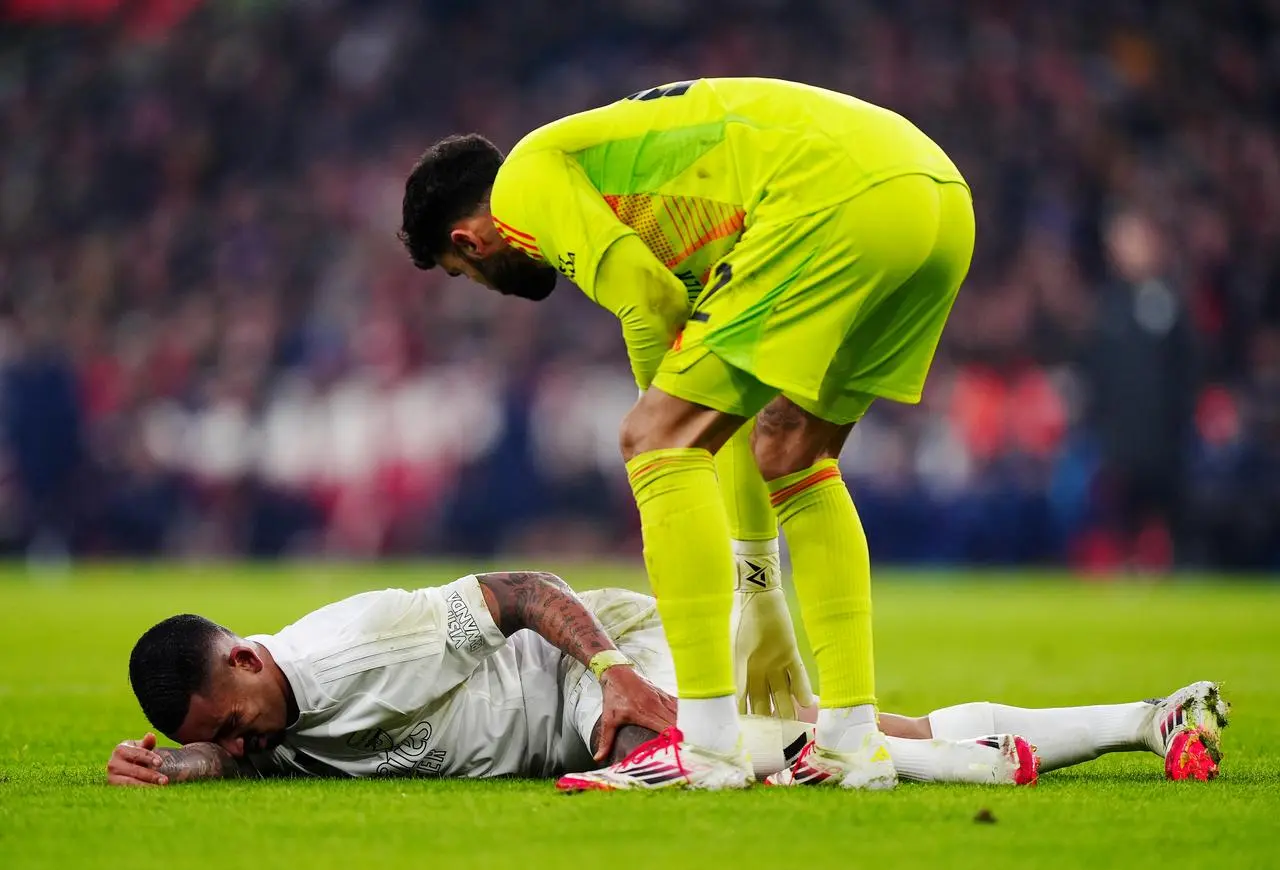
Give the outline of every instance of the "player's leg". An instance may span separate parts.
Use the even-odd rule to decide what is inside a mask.
[[[1164,698],[1121,704],[1039,709],[1031,709],[987,702],[973,702],[932,711],[927,718],[930,737],[958,739],[1007,730],[1024,736],[1036,747],[1044,772],[1089,761],[1109,752],[1150,751],[1165,758],[1167,775],[1173,779],[1205,779],[1216,776],[1220,753],[1220,731],[1226,726],[1229,707],[1214,682],[1198,682],[1182,688]]]
[[[740,589],[747,585],[763,589],[780,586],[781,569],[776,515],[770,502],[769,493],[752,454],[750,438],[754,423],[752,419],[740,428],[715,455],[715,465],[721,493],[725,506],[735,563],[737,582]]]
[[[715,465],[728,520],[738,585],[750,584],[762,588],[779,586],[781,572],[777,520],[769,498],[769,493],[752,455],[750,437],[754,424],[753,419],[740,428],[715,455]]]
[[[1008,734],[994,734],[971,739],[952,740],[891,736],[886,737],[886,745],[903,779],[920,782],[959,783],[998,785],[1022,785],[1034,783],[1037,777],[1036,759],[1029,743],[1023,738]],[[741,720],[744,741],[750,755],[757,778],[778,782],[780,774],[786,777],[808,749],[813,739],[813,723],[773,717],[746,715]],[[888,733],[895,725],[891,723],[884,728]]]
[[[881,712],[879,716],[879,724],[882,731],[888,736],[903,739],[930,739],[934,737],[930,721],[928,716],[912,717],[891,713]]]
[[[680,690],[679,724],[689,744],[720,753],[738,737],[732,666],[726,627],[732,602],[733,566],[725,507],[717,492],[712,453],[784,388],[819,399],[834,371],[838,390],[863,377],[893,394],[903,343],[934,341],[959,283],[944,287],[931,272],[925,301],[890,298],[931,257],[940,238],[938,196],[930,179],[889,180],[847,204],[798,219],[750,227],[716,272],[723,275],[714,292],[700,301],[680,341],[665,357],[653,384],[624,420],[622,440],[630,480],[641,516],[647,566],[671,644]],[[851,786],[892,783],[892,765],[882,747],[864,743],[867,766],[842,780]],[[845,525],[832,531],[817,527],[801,536],[817,539],[831,531],[847,546],[856,546],[861,531],[849,532],[850,503],[833,509]],[[840,726],[864,731],[857,720],[871,704],[849,703],[850,715]],[[806,490],[824,482],[835,465],[831,460],[819,471],[823,479],[798,481]],[[841,392],[825,404],[837,409],[848,397]],[[918,391],[909,371],[898,386]],[[847,692],[832,700],[872,701]],[[856,607],[857,593],[833,605]],[[854,420],[823,415],[823,422],[848,423]],[[820,446],[848,433],[830,432]],[[825,491],[820,498],[798,500],[832,503]],[[892,315],[886,323],[874,315],[884,310]],[[866,736],[876,734],[873,713]],[[964,264],[973,245],[970,230]],[[826,658],[837,661],[841,646]],[[836,623],[855,614],[837,614]]]
[[[877,725],[871,619],[870,562],[865,535],[836,460],[853,424],[833,423],[817,417],[784,397],[778,397],[759,413],[753,440],[757,463],[770,488],[772,500],[791,550],[793,579],[822,687],[815,752],[826,755],[852,786],[891,787],[895,779],[893,764]]]
[[[776,578],[780,575],[777,518],[771,504],[768,490],[755,462],[749,441],[755,421],[747,421],[715,455],[715,466],[725,506],[739,577]]]
[[[729,632],[734,580],[734,570],[727,515],[718,486],[713,455],[745,420],[668,394],[652,386],[623,422],[622,451],[640,515],[647,571],[666,630],[675,665],[680,701],[678,724],[688,742],[718,752],[732,751],[738,740],[735,688]]]
[[[793,718],[796,708],[814,704],[808,677],[798,651],[790,613],[782,587],[777,519],[770,500],[770,495],[752,453],[750,437],[754,419],[739,429],[715,455],[717,474],[728,517],[736,570],[736,590],[733,614],[733,644],[739,711]]]
[[[840,234],[832,239],[840,256],[828,279],[809,291],[810,321],[788,327],[829,341],[833,324],[840,329],[838,345],[828,355],[817,390],[811,382],[786,391],[758,415],[754,438],[755,453],[792,554],[793,577],[805,624],[817,660],[822,696],[814,753],[816,764],[853,771],[845,775],[891,785],[894,774],[876,724],[870,607],[870,564],[865,536],[836,461],[850,430],[877,395],[905,402],[917,402],[941,332],[969,265],[974,239],[972,204],[963,185],[941,184],[920,175],[889,180],[843,205],[832,219]]]
[[[1092,760],[1107,752],[1146,749],[1151,706],[1141,702],[1127,704],[1041,709],[1028,709],[987,702],[970,702],[933,711],[927,717],[931,736],[947,739],[957,739],[996,729],[1001,725],[1021,728],[1036,747],[1041,759],[1042,770],[1046,772]]]
[[[708,363],[692,373],[681,363],[671,379],[660,375],[624,419],[620,441],[629,479],[640,515],[646,566],[670,649],[680,701],[676,728],[645,744],[623,761],[600,770],[563,778],[559,785],[563,790],[686,787],[714,789],[744,787],[752,780],[751,766],[743,749],[739,730],[729,626],[733,601],[734,567],[726,508],[720,494],[712,455],[778,391],[701,351],[696,357]]]
[[[916,720],[884,714],[885,731],[919,739],[889,738],[889,747],[905,778],[926,782],[1016,784],[1034,781],[1035,767],[1029,748],[1010,735],[983,736],[980,740],[928,740],[928,718]],[[599,684],[581,665],[573,664],[563,676],[564,736],[555,754],[564,776],[558,785],[565,790],[616,786],[627,779],[616,772],[626,769],[625,760],[637,747],[658,735],[634,726],[618,730],[610,768],[593,772],[586,748],[596,749],[603,703]],[[626,590],[606,589],[583,592],[582,598],[619,648],[645,677],[666,691],[676,691],[675,667],[653,598]],[[804,721],[751,715],[740,718],[744,743],[758,779],[775,774],[789,767],[812,740],[816,708],[809,707],[798,714]],[[645,764],[643,776],[653,769]]]

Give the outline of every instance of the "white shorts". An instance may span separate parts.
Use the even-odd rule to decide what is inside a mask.
[[[582,593],[580,597],[600,622],[617,647],[635,663],[637,670],[661,689],[675,696],[676,682],[674,665],[654,598],[643,594],[621,589],[601,589]],[[562,659],[561,684],[565,700],[563,733],[577,733],[584,747],[590,746],[592,732],[602,713],[603,703],[600,684],[583,664],[567,657]],[[590,765],[589,753],[582,763]]]

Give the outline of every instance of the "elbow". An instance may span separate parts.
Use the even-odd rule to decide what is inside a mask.
[[[571,588],[565,580],[556,574],[550,572],[538,571],[528,572],[532,580],[540,585],[553,588],[564,591],[571,591]]]
[[[482,574],[477,577],[494,622],[505,636],[510,636],[520,630],[530,627],[531,615],[553,595],[572,594],[570,587],[563,579],[553,573],[540,571],[518,571]]]

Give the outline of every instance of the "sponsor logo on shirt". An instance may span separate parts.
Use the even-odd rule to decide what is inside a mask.
[[[483,633],[459,592],[455,591],[448,596],[446,603],[448,611],[447,624],[447,633],[450,643],[456,648],[475,653],[484,647]]]
[[[346,742],[349,747],[358,750],[368,752],[387,752],[394,748],[394,743],[391,737],[385,730],[378,728],[353,733]]]
[[[437,748],[429,749],[428,744],[433,730],[430,723],[425,721],[417,724],[401,742],[391,751],[386,753],[385,759],[377,768],[377,776],[438,776],[443,771],[447,756],[445,750]],[[380,732],[384,737],[386,732]]]

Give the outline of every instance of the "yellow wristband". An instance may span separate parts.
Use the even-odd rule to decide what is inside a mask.
[[[587,665],[598,681],[607,669],[618,665],[629,666],[634,666],[633,662],[619,650],[603,650],[592,657]]]

